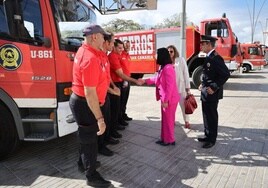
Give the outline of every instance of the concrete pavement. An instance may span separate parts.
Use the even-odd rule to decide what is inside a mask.
[[[225,86],[224,97],[219,104],[219,135],[216,145],[209,149],[201,149],[201,143],[197,142],[196,138],[203,135],[203,128],[201,108],[199,99],[200,93],[195,89],[191,90],[198,102],[198,108],[190,118],[191,129],[184,129],[179,106],[177,112],[176,131],[176,145],[165,147],[155,144],[160,134],[160,103],[155,101],[154,87],[142,86],[132,86],[128,107],[128,115],[134,118],[126,129],[122,131],[123,137],[120,144],[108,147],[114,151],[115,155],[111,157],[99,156],[101,162],[100,173],[107,179],[112,181],[112,187],[141,188],[160,188],[164,187],[173,188],[185,187],[204,188],[210,187],[215,188],[243,187],[248,188],[268,188],[268,81],[268,71],[267,66],[264,70],[243,74],[233,74]],[[23,143],[23,147],[7,160],[0,162],[0,187],[88,187],[85,182],[85,176],[78,172],[76,164],[78,149],[76,134],[72,134],[46,143]]]

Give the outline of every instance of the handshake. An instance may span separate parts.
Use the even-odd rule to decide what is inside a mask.
[[[140,86],[144,84],[145,82],[145,80],[141,78],[137,79],[136,78],[135,84]]]

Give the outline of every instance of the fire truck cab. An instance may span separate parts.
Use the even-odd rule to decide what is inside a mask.
[[[262,45],[258,43],[244,43],[240,45],[242,50],[243,60],[243,65],[242,63],[243,71],[244,72],[248,72],[254,70],[259,70],[263,68],[266,63],[264,51],[263,49],[263,45]]]
[[[68,102],[69,100],[72,76],[72,69],[74,54],[81,44],[82,36],[82,28],[90,22],[96,22],[96,16],[88,2],[82,0],[76,1],[40,0],[0,0],[0,104],[0,158],[4,157],[15,149],[19,140],[28,141],[46,141],[54,138],[63,136],[76,131],[77,127],[72,117]]]
[[[108,0],[90,1],[92,0],[0,0],[0,160],[12,152],[16,147],[20,140],[25,141],[46,141],[72,133],[77,130],[77,126],[72,116],[69,106],[69,98],[71,93],[72,71],[74,57],[75,53],[80,46],[83,39],[82,30],[86,24],[92,23],[96,23],[96,15],[94,10],[98,11],[102,14],[107,14],[118,13],[122,11],[139,10],[147,10],[156,9],[157,5],[157,0],[112,1]]]

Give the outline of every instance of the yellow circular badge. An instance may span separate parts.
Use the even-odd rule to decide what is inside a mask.
[[[11,70],[10,71],[18,69],[22,63],[22,56],[21,51],[14,45],[10,44],[6,44],[0,47],[0,63],[1,67],[2,67],[7,70]]]

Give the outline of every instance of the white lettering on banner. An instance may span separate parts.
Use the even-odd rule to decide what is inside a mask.
[[[44,59],[49,58],[53,58],[53,55],[51,50],[32,50],[31,52],[30,50],[31,56],[31,58],[46,58]]]
[[[143,34],[139,35],[123,36],[122,36],[118,38],[122,41],[129,40],[131,45],[130,48],[129,54],[132,55],[152,55],[153,53],[154,43],[153,39],[153,35],[152,33],[150,34]]]

